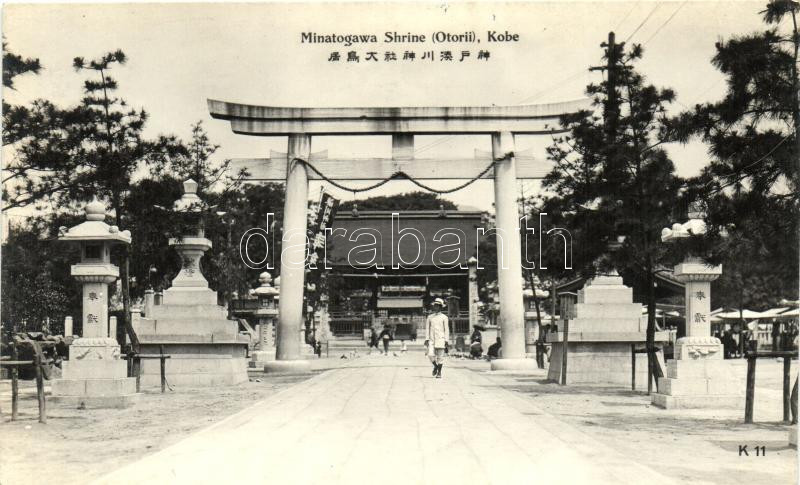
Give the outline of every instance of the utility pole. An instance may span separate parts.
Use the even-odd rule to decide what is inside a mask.
[[[618,80],[617,65],[618,58],[624,43],[618,45],[615,41],[615,36],[614,32],[609,32],[608,37],[608,41],[601,44],[601,47],[606,48],[606,58],[607,62],[605,66],[596,66],[590,67],[589,71],[607,71],[607,96],[604,105],[604,117],[606,132],[606,141],[607,145],[612,145],[616,140],[618,119],[619,115],[617,89]]]

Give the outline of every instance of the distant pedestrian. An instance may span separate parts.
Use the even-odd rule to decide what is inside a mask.
[[[502,345],[500,337],[496,337],[496,342],[489,347],[487,351],[487,358],[490,360],[499,358],[499,354]]]
[[[477,359],[481,358],[483,352],[482,345],[482,336],[478,326],[474,326],[474,330],[470,338],[470,358]]]
[[[321,343],[320,341],[316,341],[314,348],[314,353],[318,356],[316,357],[321,358],[321,354],[322,348]]]
[[[379,352],[378,340],[378,336],[376,332],[374,327],[370,327],[370,333],[368,337],[368,353],[371,354],[373,346]]]
[[[407,353],[407,345],[405,341],[406,340],[401,340],[401,353],[403,354]]]
[[[388,356],[388,352],[390,341],[394,339],[391,333],[391,330],[388,325],[385,325],[383,330],[379,336],[379,340],[383,341],[384,353]]]
[[[441,298],[436,298],[433,303],[433,313],[428,316],[426,323],[426,339],[433,351],[434,356],[433,365],[433,375],[437,378],[441,378],[443,363],[443,359],[449,336],[449,318],[441,312],[445,305]]]
[[[735,351],[735,342],[731,333],[731,329],[726,329],[723,333],[721,339],[720,339],[723,345],[724,355],[724,359],[730,359],[734,357]]]

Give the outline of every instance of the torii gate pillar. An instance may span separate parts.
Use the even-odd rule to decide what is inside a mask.
[[[304,164],[294,162],[295,158],[309,161],[311,148],[311,136],[306,134],[292,134],[288,136],[287,171],[282,240],[283,250],[280,260],[281,269],[280,274],[281,279],[278,322],[276,334],[276,360],[265,363],[264,371],[270,373],[307,373],[311,371],[310,361],[302,359],[300,344],[298,337],[303,323],[307,218],[308,178],[307,170]]]
[[[491,370],[531,370],[535,368],[535,360],[526,359],[525,347],[524,312],[521,264],[521,250],[519,230],[519,217],[516,197],[517,189],[516,184],[517,180],[514,153],[514,135],[510,132],[500,132],[492,135],[492,155],[496,162],[494,186],[496,215],[498,279],[500,302],[499,324],[501,328],[502,350],[502,359],[492,360]]]

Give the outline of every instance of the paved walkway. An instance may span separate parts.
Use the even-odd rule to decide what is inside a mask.
[[[97,483],[119,484],[190,483],[296,484],[363,483],[402,484],[576,484],[673,483],[668,479],[605,446],[580,431],[542,412],[523,398],[495,386],[481,372],[445,365],[443,379],[433,379],[423,355],[411,355],[398,358],[373,356],[352,360],[345,367],[324,372],[191,436],[181,442],[103,477]]]

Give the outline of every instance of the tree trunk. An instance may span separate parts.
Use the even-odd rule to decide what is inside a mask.
[[[129,286],[130,256],[130,247],[124,247],[123,259],[120,270],[120,274],[123,304],[123,322],[134,349],[138,352],[138,340],[135,336],[130,317],[130,290]],[[118,192],[113,194],[112,199],[113,206],[115,213],[115,222],[118,228],[122,229],[122,217],[121,196]]]
[[[746,348],[745,336],[745,332],[747,327],[743,317],[743,292],[740,292],[739,310],[740,316],[739,351],[741,355],[744,355]]]
[[[800,163],[800,83],[797,66],[798,60],[798,52],[800,49],[800,38],[798,30],[796,14],[792,11],[793,35],[792,39],[793,43],[793,59],[792,68],[793,106],[792,106],[794,126],[795,148],[795,157]]]
[[[536,297],[534,288],[534,300],[537,319],[538,331],[538,336],[536,342],[536,354],[537,366],[540,370],[544,368],[544,362],[543,349],[544,351],[543,338],[544,338],[540,310],[540,305],[538,297]]]
[[[648,361],[648,394],[652,394],[652,383],[656,365],[654,352],[655,348],[654,338],[655,336],[656,312],[656,300],[654,282],[654,275],[651,267],[648,265],[646,278],[647,290],[647,301],[648,319],[646,331],[646,345]]]
[[[536,288],[534,283],[533,272],[530,270],[526,270],[525,273],[533,293],[535,307],[537,319],[538,336],[536,343],[536,352],[537,368],[544,369],[544,362],[542,354],[542,349],[544,348],[543,343],[542,323],[541,318],[539,301],[536,295]],[[526,336],[526,342],[527,340],[527,334]]]

